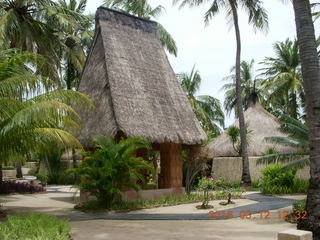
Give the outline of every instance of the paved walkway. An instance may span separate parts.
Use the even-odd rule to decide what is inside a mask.
[[[72,221],[79,221],[99,219],[110,220],[208,220],[210,213],[207,209],[205,213],[174,213],[174,212],[170,214],[166,213],[135,213],[135,211],[127,213],[99,213],[80,215],[74,215],[66,216]],[[231,211],[234,218],[238,218],[242,214],[257,214],[261,213],[261,218],[266,217],[269,211],[283,208],[291,206],[295,199],[283,198],[277,197],[265,196],[258,194],[250,194],[245,197],[250,200],[257,201],[258,203],[251,204],[243,206],[233,208],[229,208],[225,211]],[[227,219],[223,216],[216,218],[211,219],[213,220],[223,220]],[[230,204],[229,207],[233,207]]]
[[[57,215],[58,217],[69,218],[72,230],[71,235],[74,240],[122,240],[131,239],[144,240],[181,239],[185,240],[198,239],[231,240],[235,239],[240,240],[272,240],[276,239],[277,232],[290,228],[295,228],[295,225],[286,222],[278,217],[276,212],[280,210],[286,210],[291,211],[291,205],[295,197],[269,197],[254,193],[247,195],[247,199],[235,200],[236,206],[227,210],[232,212],[235,218],[221,221],[209,220],[209,210],[196,210],[195,205],[200,204],[186,204],[175,206],[139,210],[128,213],[106,214],[88,214],[77,211],[73,207],[77,202],[75,191],[69,187],[61,186],[48,187],[48,193],[42,194],[10,195],[0,196],[0,204],[1,202],[10,214],[25,214],[31,212],[37,212]],[[245,219],[237,218],[241,211],[251,211],[255,213],[262,211],[271,211],[270,218],[266,219],[259,218],[259,214],[253,215],[252,219]],[[214,210],[224,210],[233,205],[227,206],[220,206],[218,201],[212,202],[215,207]]]

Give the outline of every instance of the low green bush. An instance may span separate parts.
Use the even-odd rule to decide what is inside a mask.
[[[306,207],[306,199],[302,199],[304,200],[299,200],[294,202],[293,205],[293,211],[294,213],[298,211],[301,213],[301,212],[305,211]]]
[[[70,240],[69,235],[70,227],[67,220],[60,220],[53,216],[37,214],[31,214],[25,217],[15,216],[8,216],[7,222],[0,223],[0,239],[3,240]]]
[[[260,185],[259,183],[262,193],[267,194],[281,194],[302,193],[306,193],[308,188],[308,180],[296,179],[295,176],[298,169],[294,168],[289,169],[283,168],[283,164],[278,164],[274,165],[270,165],[261,171],[263,175]]]

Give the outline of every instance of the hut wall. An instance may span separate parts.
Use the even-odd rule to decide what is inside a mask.
[[[233,182],[237,182],[241,181],[242,169],[242,161],[241,157],[217,157],[213,159],[212,166],[212,170],[214,173],[216,177],[223,177],[226,181]],[[249,157],[250,172],[252,180],[258,180],[262,175],[261,170],[265,168],[267,166],[266,164],[258,165],[256,163],[259,158],[260,157]],[[302,179],[309,179],[310,175],[309,174],[309,169],[311,169],[307,166],[297,172],[297,177],[301,178]]]
[[[169,188],[182,187],[182,180],[183,178],[182,173],[181,144],[167,143],[165,143],[160,145],[160,166],[161,170],[159,178],[159,188]]]

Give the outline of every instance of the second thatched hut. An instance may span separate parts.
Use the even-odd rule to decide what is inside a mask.
[[[259,179],[262,175],[261,170],[267,166],[265,164],[257,165],[257,160],[270,148],[278,152],[294,152],[293,148],[269,142],[265,140],[266,137],[277,136],[285,137],[285,136],[279,129],[281,124],[279,120],[270,113],[266,111],[258,101],[250,103],[247,109],[244,113],[245,120],[248,130],[248,148],[249,162],[251,178],[255,180]],[[202,151],[207,154],[207,158],[212,159],[212,172],[218,177],[222,177],[226,180],[232,182],[241,180],[242,168],[242,159],[234,148],[226,130],[216,139],[207,145]],[[304,168],[298,172],[298,176],[302,178],[308,178],[308,168]],[[233,125],[234,126],[239,127],[238,118]]]

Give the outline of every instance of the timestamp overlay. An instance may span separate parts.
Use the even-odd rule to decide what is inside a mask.
[[[271,210],[263,211],[258,211],[243,210],[239,212],[239,211],[230,210],[226,209],[228,210],[221,210],[213,211],[215,210],[210,211],[208,215],[208,219],[213,219],[218,220],[229,219],[238,217],[241,219],[259,219],[263,220],[270,219],[285,219],[283,220],[292,219],[306,219],[308,215],[306,211],[297,211],[295,212],[283,210],[279,210],[269,211]]]

